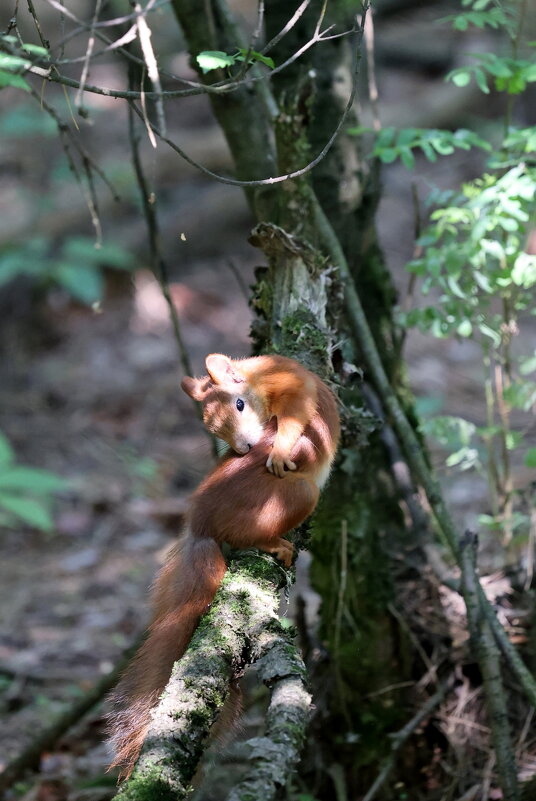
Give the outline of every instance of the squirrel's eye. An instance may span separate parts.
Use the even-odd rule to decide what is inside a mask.
[[[245,406],[245,404],[243,400],[239,398],[236,401],[236,407],[239,412],[242,412]]]

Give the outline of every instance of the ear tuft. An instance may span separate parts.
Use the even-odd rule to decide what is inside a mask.
[[[213,383],[218,384],[241,383],[244,381],[244,377],[237,371],[233,365],[232,360],[222,354],[211,354],[206,357],[205,363],[208,373]]]
[[[202,380],[186,376],[181,381],[181,387],[185,393],[195,400],[200,401],[204,398],[205,393]]]

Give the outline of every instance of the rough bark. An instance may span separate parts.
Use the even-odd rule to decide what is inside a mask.
[[[278,590],[285,573],[272,559],[244,554],[239,560],[232,563],[210,610],[203,618],[185,655],[175,664],[171,678],[153,715],[152,723],[135,770],[116,796],[120,801],[151,799],[179,801],[190,793],[190,783],[206,745],[210,730],[224,706],[232,679],[241,673],[246,665],[256,662],[259,678],[272,688],[266,735],[247,744],[257,774],[255,778],[263,787],[262,798],[271,799],[295,765],[309,715],[310,696],[304,688],[305,670],[301,657],[280,624],[278,616],[279,598]],[[246,791],[251,783],[245,779],[243,793],[232,798],[247,798]]]
[[[348,382],[342,393],[345,406],[343,455],[315,519],[313,579],[324,600],[319,634],[331,650],[332,663],[317,664],[313,675],[318,693],[315,736],[323,751],[312,749],[309,761],[317,776],[315,793],[320,799],[333,797],[332,766],[336,762],[344,772],[348,792],[355,794],[373,779],[373,771],[362,769],[387,751],[385,734],[403,721],[395,705],[364,696],[407,675],[412,663],[406,635],[395,627],[387,606],[394,597],[391,551],[411,546],[388,474],[389,464],[379,438],[371,435],[378,424],[363,402],[358,382],[346,366],[360,357],[344,311],[343,298],[356,277],[368,300],[372,327],[392,375],[394,371],[395,336],[391,312],[394,294],[377,246],[373,223],[374,205],[364,189],[356,144],[343,135],[326,162],[336,180],[317,181],[314,188],[307,176],[276,187],[248,189],[250,203],[259,223],[251,241],[263,250],[269,266],[260,270],[253,302],[259,317],[253,334],[257,352],[269,349],[293,356],[327,379],[332,375],[331,353],[336,353],[340,376]],[[238,176],[251,180],[302,167],[311,155],[311,138],[326,143],[326,130],[314,124],[314,91],[307,72],[311,64],[307,60],[275,88],[278,114],[266,113],[275,106],[255,84],[222,97],[210,95],[214,110],[235,159]],[[219,0],[212,1],[210,26],[194,0],[177,0],[172,4],[193,55],[204,49],[232,50],[240,43],[227,11]],[[329,116],[333,122],[340,110],[341,98],[333,93],[338,53],[321,79],[327,83],[323,107],[318,100],[316,117]],[[246,781],[252,787],[265,780],[271,752],[264,737],[252,749],[256,760]],[[273,3],[273,23],[278,30],[288,17],[288,3]],[[275,704],[273,720],[276,724],[286,706]],[[344,249],[349,253],[351,268],[343,275]],[[287,770],[299,756],[296,741]],[[208,727],[202,726],[198,741],[200,749]],[[352,192],[341,192],[341,184],[350,181]],[[265,735],[272,742],[270,718]],[[349,573],[343,583],[342,564]],[[216,74],[202,80],[218,80]]]
[[[482,674],[489,720],[498,768],[499,780],[505,801],[519,801],[520,797],[518,784],[515,758],[510,731],[506,693],[501,674],[500,653],[494,638],[490,625],[483,612],[478,593],[479,582],[476,573],[476,560],[477,538],[467,531],[460,544],[461,556],[462,578],[461,584],[467,611],[467,617],[472,646]]]

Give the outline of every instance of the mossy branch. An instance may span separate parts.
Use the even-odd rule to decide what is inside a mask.
[[[231,680],[247,665],[259,659],[259,672],[264,681],[273,682],[271,707],[278,707],[287,697],[288,686],[293,689],[292,698],[299,700],[300,712],[297,721],[292,721],[291,709],[281,716],[289,740],[301,741],[308,716],[308,697],[303,687],[304,669],[301,658],[280,625],[278,616],[279,590],[288,578],[284,570],[270,557],[263,558],[247,553],[232,562],[210,610],[203,618],[184,656],[175,664],[171,678],[152,717],[152,722],[136,767],[131,777],[121,788],[116,798],[125,801],[152,799],[179,801],[188,795],[190,782],[203,753],[210,730],[226,700]],[[280,760],[280,773],[276,769],[273,779],[276,784],[283,785],[297,758],[297,746]],[[271,731],[267,730],[264,740],[271,743]],[[258,751],[259,760],[270,747]],[[292,731],[291,721],[298,728]]]
[[[272,628],[261,633],[257,646],[262,655],[257,662],[257,676],[271,688],[269,705],[266,715],[265,736],[250,739],[244,745],[244,754],[248,762],[248,768],[245,776],[232,790],[226,801],[247,801],[254,799],[273,801],[298,763],[310,714],[311,697],[305,688],[306,670],[301,657],[293,646],[289,646],[288,637]]]
[[[460,544],[462,575],[462,589],[467,611],[467,616],[472,646],[482,674],[486,702],[497,762],[499,780],[505,801],[520,801],[514,753],[512,744],[507,709],[507,701],[500,668],[500,655],[488,621],[482,613],[478,590],[479,582],[476,573],[476,560],[477,538],[470,531],[466,533]]]

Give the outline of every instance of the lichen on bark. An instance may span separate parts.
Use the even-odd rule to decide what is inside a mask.
[[[153,714],[151,725],[135,770],[116,797],[122,801],[143,801],[150,799],[179,801],[189,794],[191,781],[204,750],[211,729],[224,706],[232,679],[241,673],[246,665],[257,661],[261,680],[272,686],[276,707],[280,682],[293,682],[294,694],[300,708],[298,717],[290,719],[288,727],[283,723],[281,731],[284,752],[288,744],[301,739],[308,717],[309,699],[304,687],[305,668],[300,656],[278,620],[279,588],[287,582],[286,572],[271,558],[245,553],[237,560],[232,562],[211,608],[202,620],[185,655],[175,665],[169,682]],[[257,748],[256,755],[258,760],[265,759],[265,750]],[[279,757],[288,765],[290,752]]]

